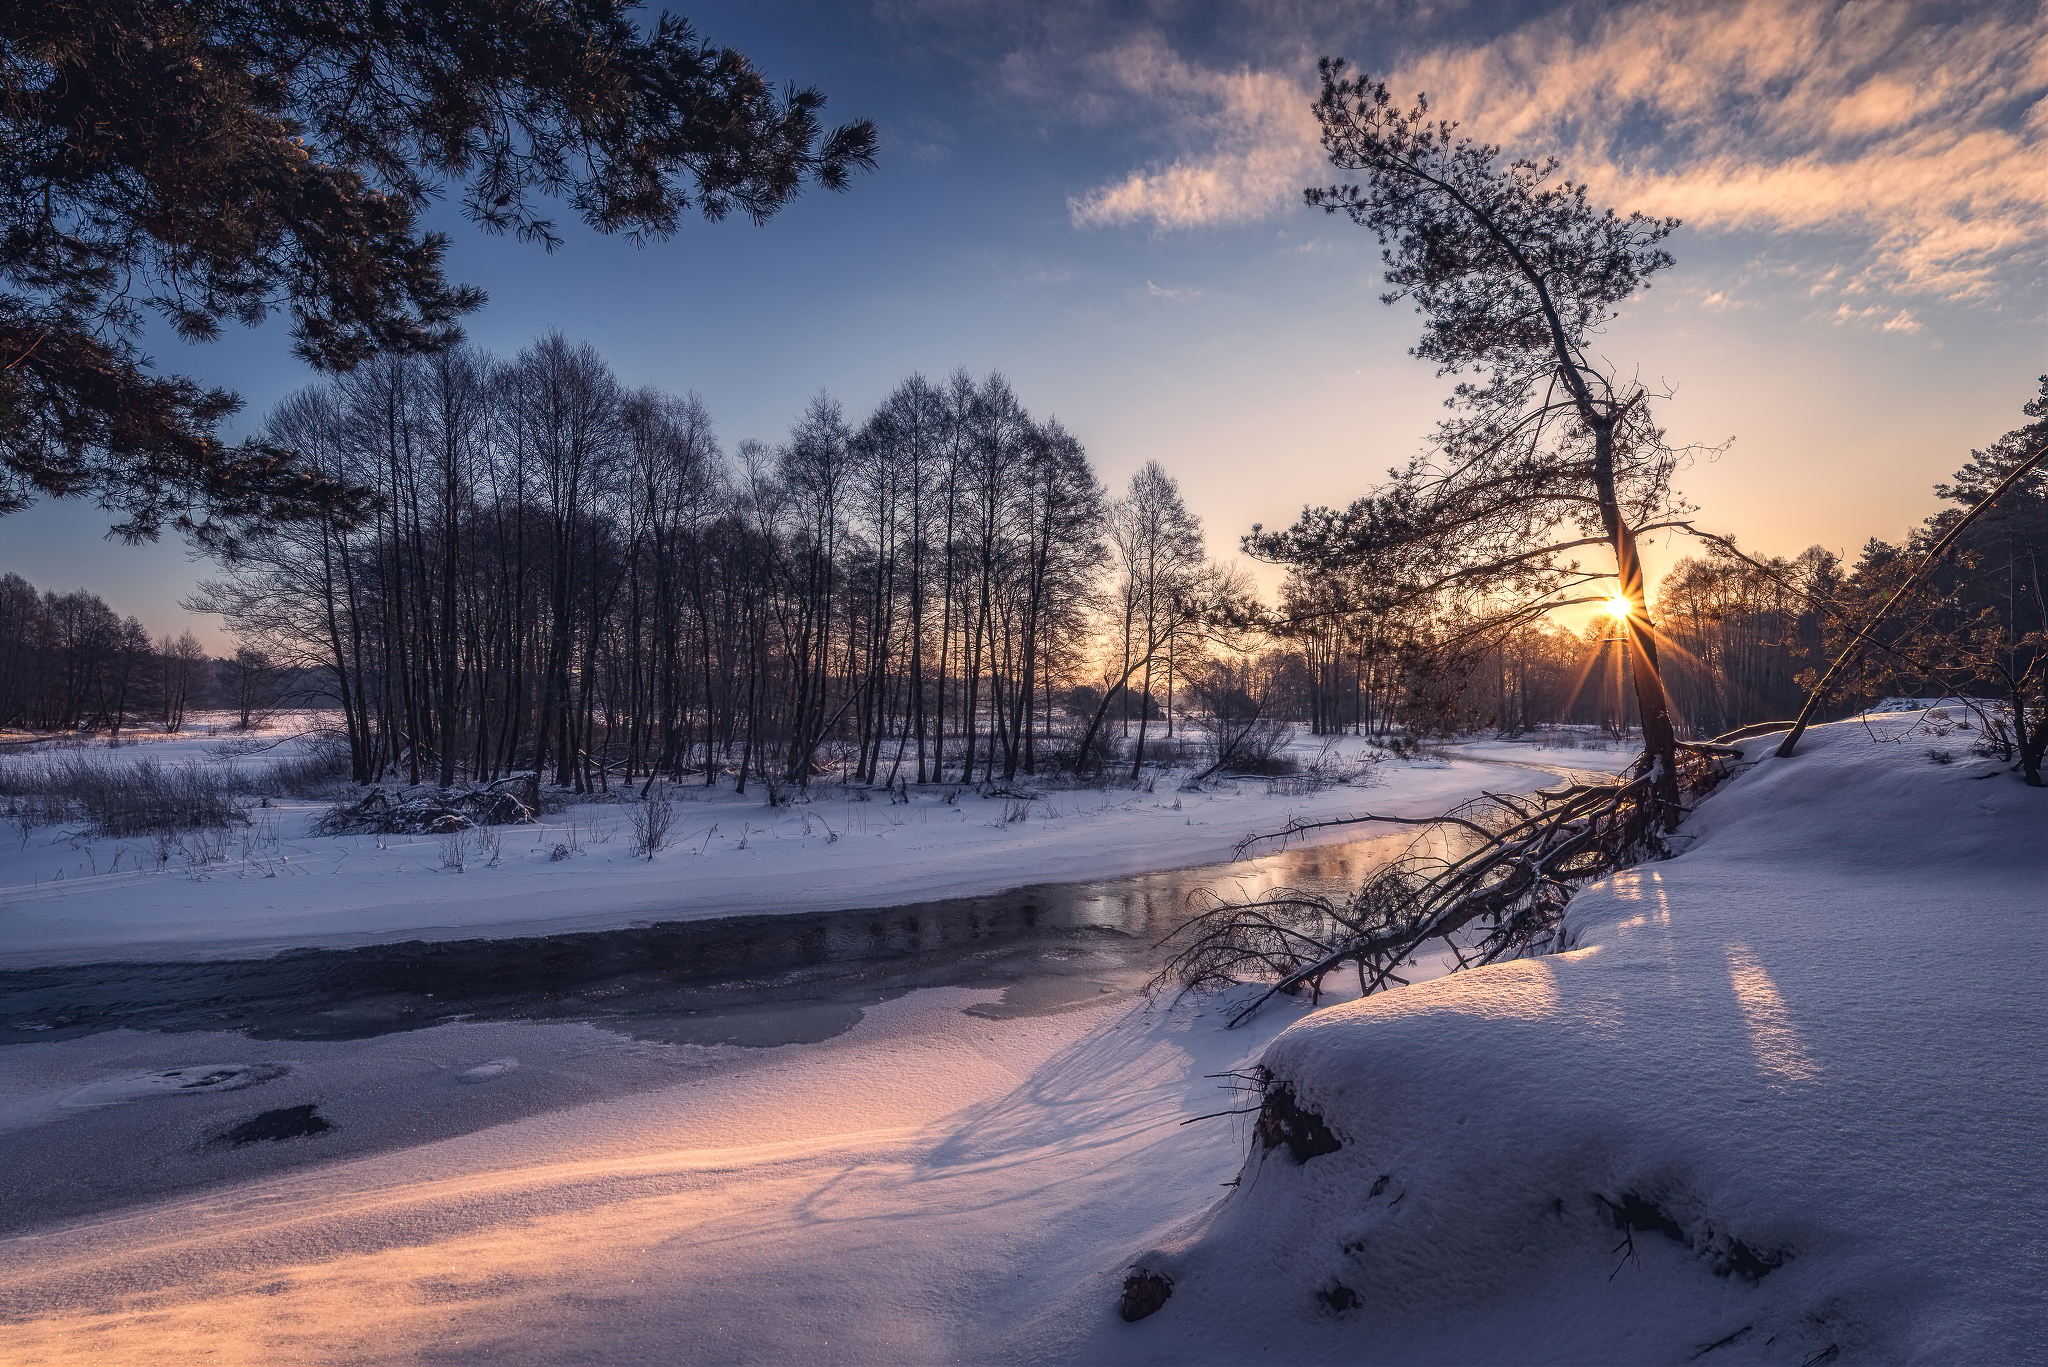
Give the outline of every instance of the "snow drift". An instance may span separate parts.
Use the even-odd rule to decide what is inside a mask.
[[[1937,763],[1910,713],[1817,728],[1792,760],[1767,758],[1778,736],[1747,742],[1743,767],[1686,824],[1686,852],[1587,889],[1572,905],[1573,952],[1485,968],[1312,1013],[1284,1031],[1262,1057],[1273,1080],[1236,1189],[1115,1272],[1141,1322],[1119,1324],[1109,1285],[1090,1354],[1137,1360],[1231,1360],[1277,1351],[1291,1359],[1390,1362],[2022,1363],[2048,1361],[2041,1182],[2043,913],[2048,909],[2048,798],[1990,761]]]

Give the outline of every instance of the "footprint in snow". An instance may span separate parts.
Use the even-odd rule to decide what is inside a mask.
[[[456,1080],[462,1083],[481,1083],[491,1080],[517,1068],[518,1062],[517,1057],[507,1057],[489,1061],[458,1074]]]

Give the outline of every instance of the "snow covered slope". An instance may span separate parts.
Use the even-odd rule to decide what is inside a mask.
[[[2043,1362],[2040,1154],[2045,794],[1979,763],[1933,764],[1907,717],[1818,729],[1793,762],[1761,761],[1704,804],[1690,852],[1583,895],[1577,952],[1458,975],[1345,1006],[1280,1002],[1240,1030],[1220,1029],[1230,1003],[1098,1007],[1018,1019],[989,1013],[995,989],[937,988],[889,1002],[825,1043],[755,1051],[650,1045],[567,1023],[456,1024],[380,1040],[276,1046],[229,1034],[103,1035],[12,1050],[17,1158],[60,1146],[106,1154],[108,1166],[183,1165],[202,1183],[138,1179],[135,1189],[180,1194],[0,1238],[0,1358],[26,1363],[1121,1362],[1996,1364]],[[1233,1105],[1214,1076],[1264,1058],[1343,1146],[1295,1164],[1288,1142],[1265,1150],[1248,1116],[1181,1123]],[[279,1145],[205,1143],[227,1122],[316,1104],[332,1129]],[[1134,1258],[1174,1281],[1159,1312],[1125,1324],[1116,1300]],[[222,1095],[184,1083],[266,1063],[292,1071]],[[486,1106],[510,1122],[473,1128]]]
[[[1744,746],[1752,765],[1706,801],[1687,827],[1689,851],[1587,890],[1574,904],[1575,952],[1473,971],[1310,1014],[1282,1033],[1263,1059],[1303,1112],[1319,1115],[1336,1150],[1307,1118],[1252,1145],[1238,1188],[1135,1259],[1173,1285],[1163,1309],[1131,1326],[1105,1312],[1072,1357],[1145,1361],[1338,1360],[1375,1363],[2011,1364],[2048,1362],[2042,1121],[2048,1110],[2043,993],[2048,881],[2048,798],[1989,761],[1931,760],[1918,715],[1816,728],[1793,760],[1768,758],[1775,735]],[[1131,1262],[1104,1271],[1105,1300]]]

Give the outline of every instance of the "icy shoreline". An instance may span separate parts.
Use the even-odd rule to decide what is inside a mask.
[[[1370,782],[1314,785],[1247,780],[1182,793],[1171,776],[1144,790],[1054,789],[1027,801],[937,785],[910,793],[908,803],[824,786],[805,804],[768,809],[757,796],[677,788],[671,841],[650,860],[632,854],[629,806],[591,803],[548,816],[541,825],[498,827],[488,844],[477,836],[311,836],[321,803],[281,803],[256,812],[257,824],[217,861],[154,868],[145,841],[86,841],[47,831],[0,855],[0,968],[112,960],[253,957],[297,947],[348,947],[396,940],[547,935],[743,914],[863,909],[1227,863],[1244,836],[1281,829],[1290,818],[1321,820],[1364,814],[1431,815],[1485,788],[1523,792],[1557,781],[1535,763],[1613,770],[1631,757],[1616,751],[1547,751],[1494,743],[1483,758],[1386,762],[1372,768]],[[1294,844],[1334,844],[1386,833],[1371,826],[1326,828]]]

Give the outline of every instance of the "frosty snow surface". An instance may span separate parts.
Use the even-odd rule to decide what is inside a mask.
[[[1105,1004],[1016,1020],[967,1013],[997,993],[959,986],[909,993],[823,1044],[752,1050],[644,1045],[577,1024],[474,1024],[334,1044],[267,1044],[230,1033],[111,1033],[0,1052],[19,1127],[0,1140],[23,1162],[43,1146],[96,1144],[127,1172],[203,1171],[204,1184],[0,1240],[0,1301],[9,1360],[124,1362],[1193,1362],[1878,1364],[2043,1362],[2041,1156],[2044,800],[1990,761],[1929,762],[1925,715],[1900,714],[1815,728],[1793,760],[1768,759],[1773,736],[1743,743],[1751,761],[1687,822],[1685,853],[1587,889],[1573,907],[1574,951],[1454,975],[1359,1002],[1283,1003],[1227,1032],[1228,1002]],[[1179,1122],[1247,1104],[1212,1075],[1263,1063],[1339,1143],[1302,1161],[1255,1135],[1252,1114]],[[140,1082],[200,1062],[288,1070],[227,1093]],[[1118,1295],[1135,1267],[1171,1282],[1157,1313],[1124,1323]],[[263,1116],[307,1118],[331,1127],[278,1141],[219,1142]],[[495,1105],[503,1122],[460,1132],[458,1108]]]

